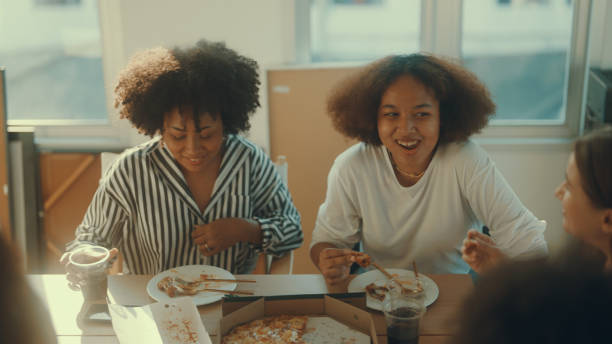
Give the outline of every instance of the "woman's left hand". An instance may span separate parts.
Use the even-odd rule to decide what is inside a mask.
[[[467,238],[463,240],[462,253],[462,258],[470,265],[472,269],[478,273],[482,273],[492,268],[507,257],[497,248],[494,239],[471,228],[468,232]]]
[[[191,234],[194,241],[199,247],[200,252],[205,256],[212,256],[234,245],[239,241],[256,243],[261,242],[261,231],[257,222],[251,220],[235,218],[218,219],[208,224],[196,225],[194,230]]]

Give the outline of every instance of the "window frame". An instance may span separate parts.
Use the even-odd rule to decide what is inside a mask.
[[[35,131],[35,141],[40,151],[96,151],[119,150],[129,147],[135,139],[132,129],[126,121],[119,120],[119,115],[113,104],[113,85],[115,77],[126,62],[121,31],[122,24],[119,14],[121,9],[120,2],[112,1],[101,1],[97,0],[102,50],[102,63],[107,114],[107,119],[46,119],[42,120],[34,119],[7,119],[7,125],[11,127],[33,127]]]
[[[581,134],[581,125],[584,114],[586,86],[586,78],[588,67],[589,28],[592,0],[573,0],[572,28],[567,63],[568,69],[566,75],[565,86],[566,84],[564,101],[565,107],[565,118],[561,120],[523,120],[519,121],[509,120],[492,120],[487,128],[478,136],[484,138],[523,138],[536,137],[548,139],[553,138],[572,138]]]
[[[567,63],[565,98],[565,118],[561,120],[491,120],[488,126],[476,138],[518,138],[573,138],[580,134],[585,105],[586,79],[588,68],[588,52],[591,15],[592,0],[573,0],[572,31]],[[421,16],[420,51],[427,52],[460,60],[462,56],[462,34],[463,0],[448,1],[444,0],[421,0]],[[302,63],[310,62],[309,41],[310,24],[309,17],[311,0],[304,1],[296,0],[296,60]]]
[[[7,120],[9,126],[22,126],[35,127],[37,143],[41,149],[73,151],[102,150],[116,150],[128,147],[143,140],[142,136],[135,132],[127,121],[119,120],[117,112],[113,105],[113,83],[120,70],[127,62],[123,38],[121,14],[121,1],[98,1],[100,29],[102,44],[102,58],[108,118],[104,120]],[[586,80],[589,56],[588,52],[589,42],[604,29],[603,20],[599,20],[605,13],[592,12],[594,0],[573,0],[572,33],[568,58],[569,70],[566,77],[565,119],[556,123],[549,121],[534,120],[517,123],[513,121],[493,120],[477,138],[573,138],[581,133],[585,106]],[[463,0],[448,1],[444,0],[421,0],[421,17],[420,50],[459,59],[461,58]],[[295,50],[295,62],[301,64],[310,64],[310,10],[311,0],[294,0]],[[353,66],[359,63],[332,63],[337,66]],[[603,42],[592,42],[596,46]]]

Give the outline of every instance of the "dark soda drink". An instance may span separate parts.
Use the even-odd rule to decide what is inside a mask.
[[[408,307],[403,307],[390,311],[389,314],[396,318],[387,317],[388,324],[387,329],[387,340],[389,344],[417,344],[419,337],[419,323],[420,317],[417,312],[417,311]]]

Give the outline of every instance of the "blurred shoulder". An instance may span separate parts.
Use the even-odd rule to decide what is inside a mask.
[[[372,161],[378,159],[380,154],[379,151],[381,151],[381,146],[373,146],[360,142],[350,147],[336,157],[334,164],[337,168],[343,168],[350,167],[361,166],[372,163]]]
[[[350,147],[336,157],[329,173],[329,177],[333,179],[352,180],[356,182],[361,182],[365,180],[370,180],[370,177],[378,167],[385,163],[384,158],[386,150],[383,146],[374,146],[360,142]]]
[[[123,152],[115,154],[107,154],[105,159],[113,161],[108,162],[109,167],[105,171],[112,172],[116,170],[125,171],[131,170],[135,164],[146,164],[149,154],[151,153],[160,147],[161,143],[160,144],[161,137],[155,137],[147,141],[138,145],[125,149]]]
[[[268,154],[259,146],[253,142],[244,137],[240,135],[234,134],[229,134],[226,139],[226,148],[228,152],[231,152],[231,154],[248,154],[250,159],[262,159],[269,160]]]
[[[453,165],[478,164],[487,163],[490,161],[488,153],[480,146],[471,140],[467,140],[462,142],[455,142],[447,144],[439,148],[439,156],[442,163],[447,163]]]

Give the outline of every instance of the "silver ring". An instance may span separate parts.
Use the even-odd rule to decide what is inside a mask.
[[[205,248],[207,251],[211,251],[211,249],[207,244],[205,241],[203,244]]]

